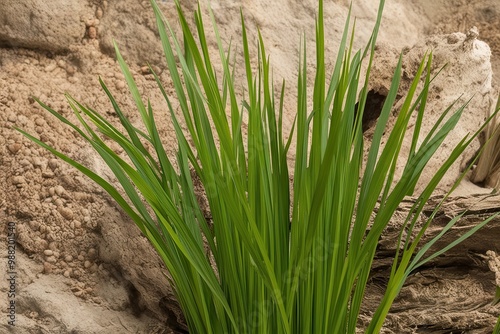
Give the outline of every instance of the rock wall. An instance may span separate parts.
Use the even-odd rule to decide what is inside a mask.
[[[86,34],[86,26],[85,22],[93,16],[91,7],[86,2],[76,0],[54,1],[29,0],[21,2],[17,1],[5,0],[0,5],[0,45],[7,47],[17,47],[44,50],[52,52],[61,52],[68,51],[71,45],[78,44],[82,41]]]

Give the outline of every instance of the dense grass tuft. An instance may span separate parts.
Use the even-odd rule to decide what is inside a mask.
[[[268,57],[262,37],[258,35],[258,62],[252,65],[246,26],[242,15],[242,48],[245,64],[234,64],[245,69],[246,77],[245,98],[239,99],[229,51],[224,50],[212,12],[210,18],[219,49],[220,72],[216,74],[205,34],[206,24],[199,8],[194,15],[195,31],[191,30],[178,0],[176,4],[183,40],[179,42],[154,0],[152,4],[175,94],[169,96],[156,75],[158,86],[165,98],[176,133],[178,148],[176,157],[167,156],[157,129],[156,117],[149,102],[144,103],[132,76],[118,49],[116,55],[146,130],[141,132],[127,119],[104,82],[100,82],[124,128],[122,133],[101,114],[68,97],[68,101],[80,123],[80,128],[39,100],[41,106],[72,128],[95,149],[114,173],[124,192],[82,165],[21,130],[24,135],[81,171],[105,189],[134,221],[155,248],[171,274],[171,280],[191,333],[354,333],[379,238],[403,199],[413,190],[427,163],[457,123],[466,105],[449,107],[432,130],[418,145],[431,77],[432,54],[424,56],[385,145],[380,144],[395,102],[401,76],[401,58],[396,68],[391,86],[377,122],[366,163],[362,167],[364,148],[362,121],[369,88],[369,76],[384,4],[382,0],[371,39],[363,50],[353,51],[353,34],[349,33],[350,14],[342,34],[333,73],[325,73],[323,1],[319,1],[316,29],[316,67],[307,68],[305,41],[301,46],[298,70],[296,117],[292,134],[283,134],[284,83],[276,96]],[[385,294],[366,332],[378,334],[394,299],[411,271],[462,241],[489,221],[483,222],[444,249],[430,256],[425,253],[461,216],[452,219],[439,235],[428,244],[417,247],[433,216],[418,230],[415,223],[425,204],[448,169],[480,131],[460,142],[417,199],[402,228],[399,253],[395,257]],[[213,221],[210,227],[197,202],[190,170],[194,170],[205,190]],[[287,161],[291,140],[296,140],[292,188]],[[103,142],[102,134],[120,145],[128,159],[124,160]],[[405,135],[413,139],[409,155],[403,158],[400,152]],[[307,95],[309,71],[314,71],[315,78],[312,96]],[[179,103],[183,119],[178,121],[171,102],[174,98]],[[393,178],[397,164],[404,165],[404,171],[399,181]],[[406,130],[413,115],[416,120],[411,133]],[[363,61],[368,65],[366,76],[360,74]],[[246,135],[242,130],[243,119],[248,119]],[[151,152],[146,149],[144,141],[154,148]],[[414,236],[411,241],[402,235]]]

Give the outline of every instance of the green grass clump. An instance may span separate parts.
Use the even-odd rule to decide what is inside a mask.
[[[67,96],[82,129],[40,101],[42,106],[73,129],[94,148],[114,173],[124,193],[87,168],[21,130],[23,134],[81,171],[105,189],[134,221],[155,248],[171,274],[171,280],[191,333],[354,333],[379,238],[403,199],[411,194],[427,163],[458,121],[465,107],[448,108],[435,126],[418,145],[431,77],[432,55],[427,55],[422,61],[385,144],[380,144],[398,92],[402,64],[399,60],[369,148],[368,158],[363,167],[362,116],[367,97],[369,77],[384,1],[381,1],[375,28],[366,48],[354,53],[352,36],[348,34],[350,18],[346,22],[333,72],[326,75],[325,62],[323,4],[320,0],[316,31],[316,62],[313,94],[308,97],[306,46],[302,43],[298,71],[296,116],[291,134],[283,134],[284,82],[280,94],[276,93],[262,36],[258,37],[258,62],[252,65],[246,26],[242,15],[242,49],[245,63],[232,66],[229,51],[224,50],[212,12],[210,17],[218,45],[221,71],[216,74],[205,34],[206,25],[199,9],[194,15],[195,31],[191,30],[178,0],[176,4],[183,38],[181,43],[153,0],[152,4],[175,94],[170,97],[155,74],[158,85],[165,98],[176,133],[178,148],[175,162],[166,153],[157,129],[156,117],[149,102],[145,104],[117,47],[117,57],[146,130],[141,132],[127,119],[104,82],[100,82],[124,128],[122,133],[99,113]],[[426,202],[448,169],[478,133],[460,141],[417,199],[402,228],[399,253],[395,256],[386,291],[367,330],[368,334],[379,332],[391,305],[407,277],[414,269],[459,243],[488,222],[482,223],[442,250],[430,255],[425,252],[461,218],[455,217],[434,240],[416,249],[433,216],[418,231],[414,228]],[[214,225],[209,226],[197,202],[190,170],[194,170],[204,186]],[[245,97],[239,99],[234,74],[235,66],[242,66],[246,74]],[[123,147],[127,160],[114,153],[101,139],[102,134]],[[293,138],[296,142],[292,187],[287,159]],[[400,150],[405,135],[413,138],[409,156],[401,157]],[[404,164],[404,171],[399,181],[393,178],[397,163]],[[183,119],[178,120],[171,103],[174,98],[179,103]],[[417,119],[412,133],[406,133],[411,117]],[[241,128],[245,117],[249,120],[246,135]],[[361,75],[362,62],[368,63],[366,76]],[[146,150],[144,141],[154,149]],[[211,255],[216,267],[212,268]]]

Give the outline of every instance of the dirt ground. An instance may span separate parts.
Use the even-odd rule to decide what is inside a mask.
[[[131,67],[141,93],[149,98],[155,110],[166,109],[153,78],[145,66],[149,61],[172,92],[171,84],[164,66],[152,11],[148,1],[69,0],[45,2],[41,0],[5,0],[0,3],[0,224],[0,251],[3,268],[7,268],[8,227],[14,227],[16,235],[16,331],[8,323],[7,305],[11,286],[3,278],[0,287],[0,331],[20,333],[186,333],[186,328],[172,292],[164,277],[166,272],[161,261],[138,230],[101,189],[68,165],[23,138],[13,127],[20,127],[99,173],[112,182],[114,178],[102,162],[73,132],[40,108],[33,98],[38,98],[66,117],[76,120],[65,98],[66,93],[113,119],[112,107],[97,81],[101,77],[132,120],[138,124],[139,119],[114,56],[112,40],[116,40]],[[422,55],[431,48],[434,53],[436,68],[449,64],[431,89],[427,129],[451,101],[473,98],[459,125],[431,165],[423,181],[431,177],[453,145],[465,134],[478,128],[489,112],[500,83],[500,2],[496,0],[387,0],[373,72],[372,90],[382,95],[386,93],[398,55],[403,51],[405,71],[401,89],[403,95]],[[410,277],[386,322],[384,333],[491,333],[500,308],[491,304],[500,277],[498,264],[500,221],[495,221],[457,249],[438,259]],[[243,8],[251,36],[255,39],[257,27],[262,31],[274,69],[274,78],[286,78],[291,89],[286,101],[285,131],[291,128],[294,112],[294,86],[300,34],[305,31],[308,44],[313,45],[316,1],[211,0],[224,43],[240,41],[239,10]],[[464,228],[473,226],[487,215],[500,210],[500,197],[491,197],[478,204],[493,189],[485,189],[465,179],[436,220],[436,230],[461,208],[475,207],[449,238],[459,235]],[[386,280],[389,261],[394,254],[394,242],[405,207],[382,238],[359,328],[368,321]],[[325,1],[327,53],[333,62],[349,4],[347,0]],[[353,13],[357,18],[356,47],[361,47],[369,38],[377,10],[376,0],[354,0]],[[445,193],[480,147],[476,141],[440,185],[439,193]],[[166,119],[158,125],[165,142],[174,137],[173,125]],[[161,1],[166,17],[174,18],[173,1]],[[194,11],[194,2],[185,1],[185,11]],[[174,154],[175,146],[166,144],[167,152]]]

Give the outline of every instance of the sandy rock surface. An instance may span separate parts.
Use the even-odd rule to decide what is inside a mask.
[[[405,93],[409,88],[424,56],[432,50],[432,69],[433,75],[440,73],[433,81],[429,91],[429,104],[426,110],[425,119],[421,132],[420,143],[425,138],[442,114],[449,106],[454,104],[453,112],[467,104],[460,120],[452,132],[447,138],[445,143],[436,153],[429,163],[429,167],[419,181],[416,188],[417,193],[423,190],[430,180],[446,160],[451,149],[461,141],[466,135],[475,133],[481,126],[489,115],[492,103],[496,103],[496,92],[492,85],[493,73],[491,63],[491,50],[487,43],[477,39],[476,29],[472,28],[466,33],[457,33],[437,35],[426,37],[410,49],[405,49],[403,53],[402,78],[399,91],[401,99],[396,102],[396,108],[401,107],[404,101]],[[385,96],[389,90],[392,78],[391,74],[395,69],[399,56],[398,50],[387,46],[382,46],[379,50],[379,55],[372,76],[372,90],[378,94]],[[466,168],[467,164],[475,155],[481,146],[477,140],[471,144],[461,158],[451,168],[438,187],[439,191],[446,192],[451,188],[460,173]],[[403,153],[409,151],[415,122],[415,117],[410,122],[409,128],[402,149]],[[395,126],[396,114],[388,122],[389,127]],[[374,131],[374,125],[365,134],[369,139]],[[397,181],[402,173],[402,167],[395,172]],[[383,139],[384,144],[390,133],[386,132]]]
[[[67,51],[71,45],[80,44],[86,32],[86,26],[85,21],[89,20],[93,15],[91,7],[85,2],[76,0],[62,1],[44,1],[40,0],[14,1],[7,0],[0,3],[0,44],[9,47],[32,48],[54,52],[58,52]]]
[[[80,1],[7,1],[0,2],[0,208],[2,268],[6,268],[8,222],[14,222],[17,236],[16,324],[20,333],[183,333],[186,329],[173,294],[164,277],[166,271],[147,241],[102,190],[72,168],[22,137],[12,127],[20,127],[96,171],[112,182],[114,178],[102,162],[73,132],[40,108],[34,100],[33,95],[71,120],[76,120],[64,97],[66,93],[115,120],[111,107],[98,82],[98,76],[103,79],[130,118],[139,125],[139,119],[113,55],[113,38],[126,57],[142,94],[150,99],[154,109],[161,113],[165,106],[153,78],[144,67],[148,61],[154,66],[168,90],[172,91],[164,66],[150,2],[90,0]],[[373,73],[373,105],[386,94],[399,53],[404,52],[404,73],[401,89],[403,95],[423,54],[432,48],[435,57],[434,70],[448,63],[431,90],[425,133],[447,105],[459,98],[458,105],[473,97],[458,127],[423,177],[429,180],[450,148],[468,132],[475,131],[486,116],[500,78],[500,3],[495,0],[395,1],[387,1]],[[460,249],[413,276],[403,290],[387,322],[386,333],[439,333],[454,331],[489,333],[500,310],[490,305],[495,289],[495,275],[500,223],[495,222]],[[239,8],[243,8],[251,37],[255,39],[257,27],[262,31],[277,79],[285,78],[291,88],[295,82],[300,35],[305,31],[309,47],[313,46],[316,1],[239,1],[220,0],[212,2],[223,42],[238,44],[240,36]],[[393,243],[398,224],[396,216],[394,226],[381,241],[380,259],[369,290],[374,301],[368,300],[361,322],[369,318],[372,305],[380,295],[387,269],[387,261],[394,253]],[[328,59],[334,60],[349,1],[325,1]],[[360,0],[353,3],[353,13],[357,18],[357,47],[361,47],[369,38],[377,10],[376,1]],[[442,213],[448,218],[462,202],[490,191],[465,180],[457,191],[457,198]],[[475,142],[440,185],[440,192],[446,192],[470,158],[476,153],[480,143]],[[158,125],[168,152],[174,154],[172,125],[166,118]],[[498,197],[464,221],[464,226],[472,226],[483,217],[480,210],[499,210]],[[293,122],[295,94],[292,87],[287,94],[285,131]],[[172,1],[162,1],[161,6],[168,19],[176,17]],[[4,280],[0,287],[0,301],[7,301],[8,285]],[[183,7],[187,12],[195,10],[194,3],[188,2]],[[2,320],[0,331],[8,331],[8,323]],[[1,319],[8,318],[3,306]],[[365,138],[370,141],[369,125]]]

